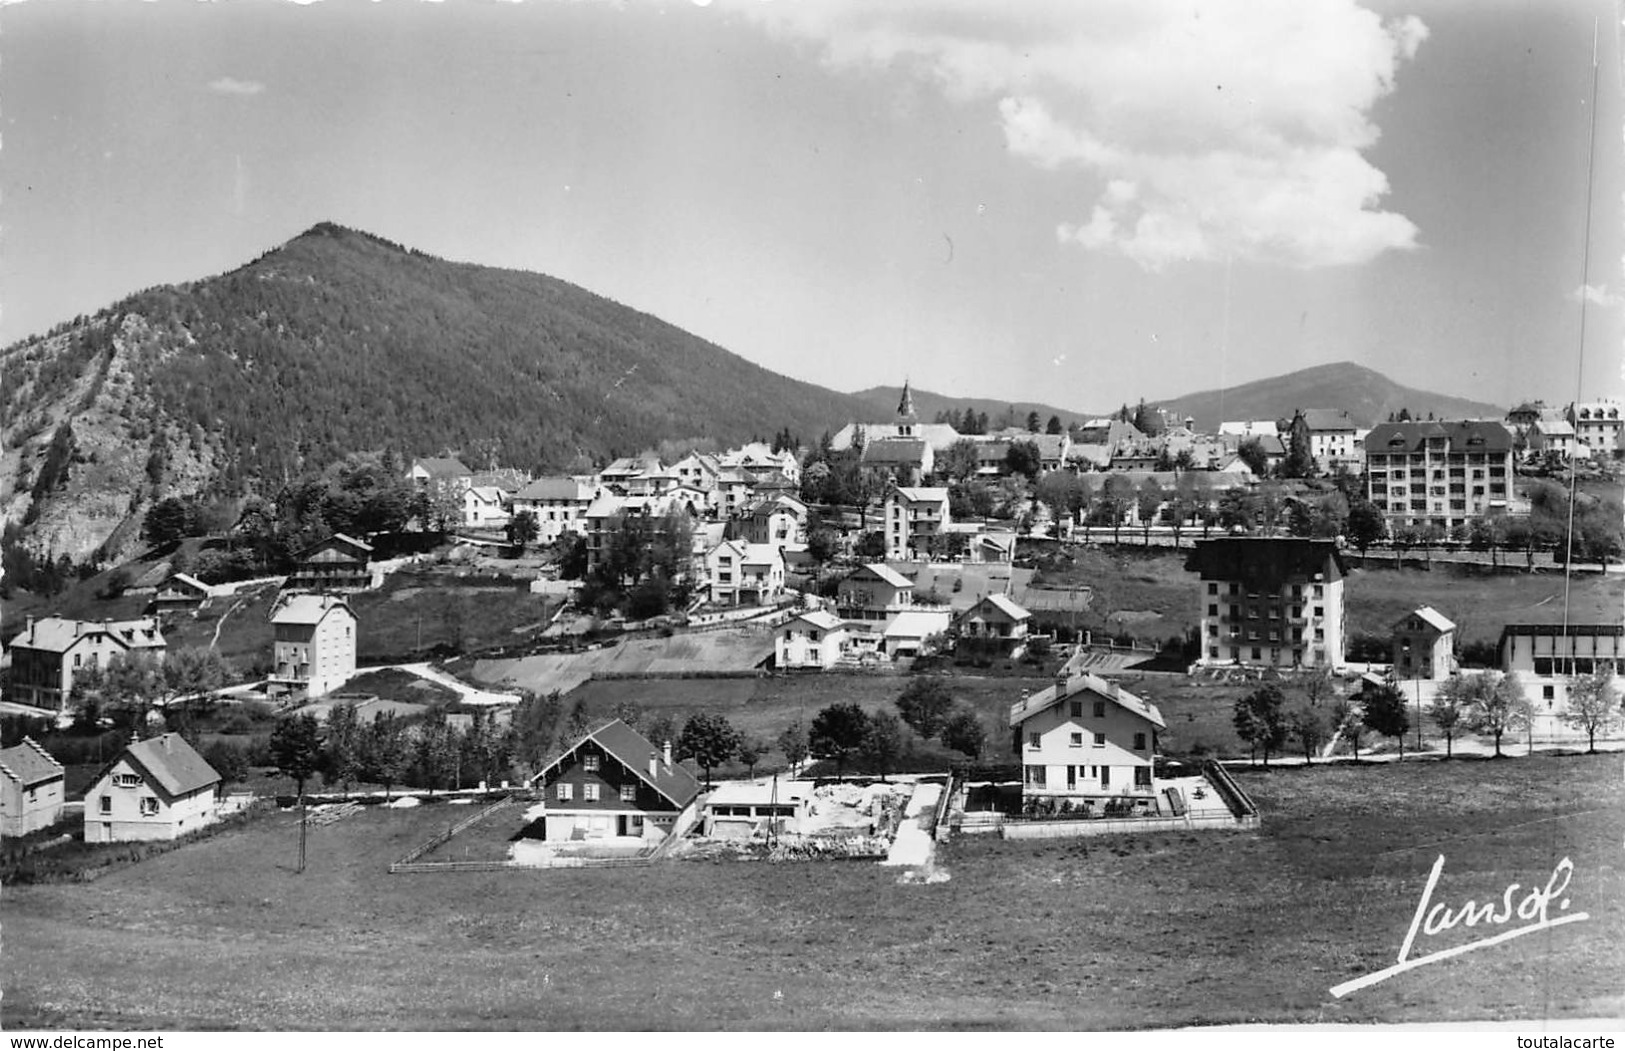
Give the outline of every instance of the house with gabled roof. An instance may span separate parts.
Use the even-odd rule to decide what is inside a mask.
[[[692,486],[698,489],[708,491],[715,488],[718,479],[724,469],[714,455],[691,452],[671,466],[671,471],[677,475],[680,483]]]
[[[792,545],[804,542],[808,510],[804,503],[792,496],[779,495],[769,499],[755,500],[730,522],[730,535],[758,544]]]
[[[914,607],[914,582],[883,563],[869,563],[861,566],[838,583],[836,605],[839,616],[848,621],[884,621],[899,612]]]
[[[161,616],[168,613],[197,610],[213,595],[211,586],[185,573],[172,573],[155,592],[149,611]]]
[[[615,718],[590,730],[532,778],[529,787],[541,789],[545,800],[544,839],[555,842],[588,839],[632,838],[657,841],[669,833],[680,818],[696,804],[701,786],[692,772],[672,760],[669,740],[658,747],[626,723]]]
[[[785,568],[782,550],[775,545],[750,543],[740,540],[728,540],[716,546],[706,556],[707,600],[715,605],[766,605],[774,603],[784,596]]]
[[[445,486],[456,492],[471,484],[474,472],[456,457],[427,457],[414,460],[406,477],[421,487],[434,486]]]
[[[1074,802],[1121,797],[1154,801],[1153,770],[1159,734],[1167,728],[1157,706],[1092,673],[1069,675],[1063,672],[1052,685],[1012,704],[1007,721],[1016,738],[1023,770],[1023,800],[1069,798]]]
[[[65,800],[65,770],[61,763],[29,736],[17,745],[0,751],[0,836],[21,836],[53,824],[61,818]]]
[[[503,490],[495,486],[471,486],[463,491],[461,500],[462,523],[466,528],[489,529],[499,529],[506,526],[511,517]]]
[[[657,457],[621,457],[613,461],[599,472],[598,479],[601,485],[614,488],[623,495],[628,495],[630,482],[639,475],[661,472],[664,468]]]
[[[342,533],[336,533],[300,552],[294,572],[284,582],[282,590],[341,593],[365,590],[372,586],[372,572],[370,563],[375,550],[371,544]]]
[[[209,824],[217,815],[217,791],[222,778],[183,737],[173,732],[149,739],[132,741],[97,777],[85,795],[84,840],[88,843],[173,839]]]
[[[274,632],[273,670],[266,683],[273,692],[301,692],[309,698],[321,697],[341,686],[356,674],[357,619],[345,599],[329,594],[296,594],[284,600],[270,617]]]
[[[514,515],[528,511],[536,520],[538,527],[537,543],[544,545],[555,543],[566,533],[585,535],[586,529],[583,517],[595,494],[595,488],[589,478],[558,476],[535,479],[519,490],[513,497],[511,505]]]
[[[124,621],[84,621],[55,617],[39,618],[27,617],[24,630],[10,640],[11,670],[8,699],[22,704],[62,711],[71,693],[75,675],[84,668],[105,667],[114,657],[147,654],[161,660],[168,646],[156,617]]]
[[[1392,626],[1393,675],[1397,679],[1444,680],[1454,673],[1456,666],[1454,649],[1456,625],[1433,607],[1424,605],[1407,614]]]
[[[984,596],[954,619],[953,630],[959,640],[977,640],[982,643],[997,642],[1006,656],[1017,656],[1025,644],[1031,624],[1032,614],[1005,594],[993,593]]]
[[[827,610],[817,609],[799,613],[775,628],[775,665],[779,670],[802,669],[824,670],[835,666],[850,647],[850,632],[844,621]]]

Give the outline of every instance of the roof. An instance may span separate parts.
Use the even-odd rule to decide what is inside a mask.
[[[1549,637],[1625,636],[1625,624],[1563,624],[1508,624],[1503,627],[1499,640],[1503,643],[1508,636],[1524,636]]]
[[[9,646],[58,653],[65,652],[82,638],[92,634],[106,632],[114,642],[126,648],[141,649],[166,647],[167,643],[155,619],[148,618],[126,621],[84,621],[48,616],[35,621],[10,641]]]
[[[1306,409],[1301,411],[1305,422],[1311,432],[1340,431],[1353,431],[1357,429],[1357,425],[1346,410],[1332,409]]]
[[[819,609],[800,613],[784,623],[781,628],[797,622],[804,622],[824,631],[838,630],[843,627],[845,622],[827,610]]]
[[[656,763],[653,776],[649,771],[649,757],[660,752],[650,741],[619,719],[614,719],[587,733],[533,779],[543,779],[548,772],[556,768],[589,739],[681,810],[699,794],[699,783],[693,774],[679,764]]]
[[[864,565],[847,576],[846,580],[851,580],[866,572],[878,578],[883,582],[894,587],[912,587],[913,583],[906,577],[882,563],[873,563]]]
[[[413,468],[420,468],[432,478],[451,478],[467,476],[471,476],[473,472],[456,457],[446,457],[440,458],[430,457],[414,460]]]
[[[810,800],[814,796],[815,782],[787,779],[778,781],[728,782],[718,784],[706,797],[706,806],[727,805],[759,805],[775,803],[791,805]]]
[[[1111,457],[1109,447],[1103,443],[1072,443],[1067,452],[1066,459],[1070,461],[1082,461],[1102,465],[1109,463]]]
[[[983,605],[990,605],[1009,618],[1018,621],[1032,617],[1030,612],[1002,593],[993,593],[985,596],[976,603],[959,615],[961,619],[968,617]]]
[[[1064,689],[1060,681],[1012,705],[1009,716],[1009,726],[1015,727],[1059,702],[1083,692],[1090,693],[1117,704],[1126,710],[1145,719],[1159,729],[1167,727],[1155,705],[1122,688],[1118,684],[1086,672],[1066,677]]]
[[[1413,421],[1402,423],[1381,423],[1372,428],[1365,440],[1366,451],[1373,454],[1421,451],[1429,439],[1446,438],[1452,451],[1479,451],[1496,454],[1511,452],[1512,436],[1503,424],[1493,421]]]
[[[374,550],[371,544],[342,533],[335,533],[327,538],[311,546],[301,553],[301,557],[336,542],[358,549],[370,555]]]
[[[506,492],[515,492],[529,482],[529,477],[527,473],[516,468],[505,467],[472,474],[471,486],[496,488]]]
[[[1243,581],[1270,591],[1278,590],[1282,584],[1296,578],[1313,579],[1316,574],[1325,574],[1329,581],[1341,579],[1348,571],[1335,541],[1287,537],[1230,537],[1198,541],[1186,562],[1186,570],[1199,573],[1203,579]]]
[[[1400,625],[1413,616],[1420,619],[1439,633],[1445,633],[1455,630],[1455,624],[1431,606],[1424,605],[1411,612],[1401,619]]]
[[[862,457],[863,463],[923,463],[926,454],[927,442],[922,438],[905,438],[889,437],[870,441],[864,446]]]
[[[24,788],[64,777],[64,767],[41,746],[30,737],[25,737],[18,745],[0,751],[0,774],[16,782]]]
[[[855,434],[861,428],[868,443],[898,435],[899,425],[895,422],[880,423],[852,423],[845,426],[831,438],[831,448],[835,451],[844,451],[852,446]],[[913,434],[929,443],[936,450],[943,451],[963,436],[949,424],[917,423],[912,425]]]
[[[1217,432],[1221,435],[1234,435],[1243,437],[1268,435],[1273,436],[1278,435],[1278,426],[1275,420],[1247,420],[1245,421],[1222,421]]]
[[[143,771],[150,780],[172,797],[184,796],[218,783],[221,777],[179,733],[166,733],[160,736],[131,743],[118,758],[129,761]]]
[[[185,588],[202,592],[206,595],[212,594],[212,588],[196,578],[184,573],[174,573],[168,579],[165,585],[179,585]]]
[[[496,486],[472,486],[465,492],[486,503],[493,504],[501,504],[504,492]]]
[[[565,476],[539,478],[526,485],[515,494],[515,500],[559,500],[582,501],[589,498],[590,489],[574,478]]]
[[[885,626],[883,636],[887,638],[924,638],[945,630],[949,626],[950,619],[946,610],[905,610],[894,615]]]
[[[296,594],[285,601],[276,611],[270,621],[274,624],[298,624],[313,625],[319,623],[333,608],[342,607],[353,617],[353,612],[344,600],[331,595],[307,594]]]
[[[662,469],[659,460],[654,458],[622,457],[614,461],[602,470],[601,474],[623,474],[634,475]]]
[[[1070,441],[1069,436],[1064,434],[1057,435],[1045,433],[1032,435],[1025,439],[1034,443],[1038,448],[1042,459],[1049,460],[1061,459],[1069,445]]]
[[[905,499],[914,502],[940,503],[949,499],[949,490],[944,487],[911,487],[897,486],[895,491]]]

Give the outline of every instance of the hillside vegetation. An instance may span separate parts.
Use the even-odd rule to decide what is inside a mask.
[[[235,271],[189,284],[153,288],[0,352],[7,383],[0,395],[0,508],[25,527],[24,541],[37,551],[82,560],[104,545],[129,551],[141,513],[162,495],[212,490],[263,492],[357,450],[389,450],[402,460],[447,449],[536,471],[634,453],[665,438],[704,436],[729,444],[788,430],[809,437],[872,413],[866,402],[776,374],[661,321],[548,276],[443,260],[325,222]]]

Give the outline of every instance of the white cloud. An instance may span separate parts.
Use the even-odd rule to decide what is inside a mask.
[[[1606,285],[1595,285],[1585,284],[1571,291],[1568,296],[1569,301],[1578,303],[1583,302],[1602,307],[1613,307],[1625,302],[1625,295],[1609,292]]]
[[[1385,21],[1349,0],[1042,0],[1008,11],[978,0],[905,0],[884,6],[860,0],[821,0],[817,3],[754,4],[745,10],[777,36],[813,41],[834,69],[902,69],[962,104],[991,107],[1012,156],[1043,169],[1078,173],[1080,221],[1059,223],[1058,238],[1087,249],[1117,252],[1152,270],[1178,259],[1263,259],[1301,267],[1363,263],[1389,250],[1415,247],[1417,230],[1404,216],[1380,208],[1389,182],[1362,154],[1380,135],[1369,116],[1375,103],[1393,90],[1397,70],[1425,41],[1428,29],[1414,16]]]
[[[222,94],[241,96],[253,96],[262,93],[265,89],[265,85],[260,82],[237,79],[229,76],[219,78],[209,83],[208,87],[211,91]]]

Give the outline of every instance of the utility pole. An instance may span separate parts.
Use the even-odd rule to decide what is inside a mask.
[[[302,789],[300,795],[299,854],[297,873],[301,874],[305,871],[306,865],[307,815],[307,806]]]

